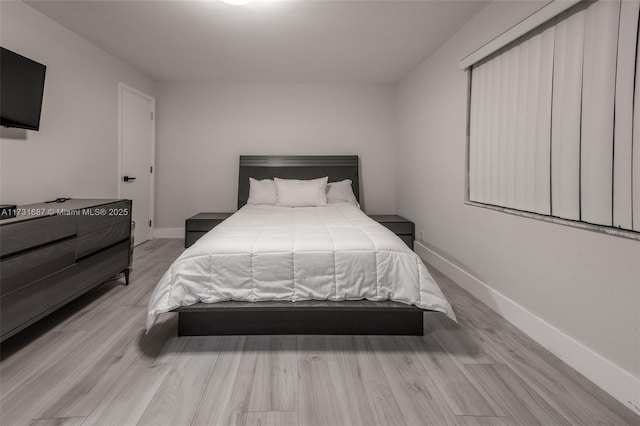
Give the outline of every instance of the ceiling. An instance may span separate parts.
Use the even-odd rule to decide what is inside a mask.
[[[78,34],[157,80],[235,82],[396,82],[451,36],[488,2],[483,1],[445,0],[379,0],[375,1],[359,0],[257,0],[246,6],[232,6],[217,0],[128,0],[124,1],[112,0],[27,0],[26,3]]]

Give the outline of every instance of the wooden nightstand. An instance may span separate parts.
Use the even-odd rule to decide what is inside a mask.
[[[414,223],[398,215],[369,215],[369,217],[386,227],[397,235],[413,250],[413,243],[415,239],[415,227]]]
[[[185,248],[187,248],[194,244],[196,241],[224,220],[232,215],[234,213],[212,213],[207,212],[203,213],[200,213],[186,220],[185,229]]]

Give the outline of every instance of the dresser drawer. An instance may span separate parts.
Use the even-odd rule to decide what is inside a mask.
[[[112,226],[121,222],[130,222],[131,216],[131,209],[132,205],[130,199],[117,202],[98,206],[83,210],[81,215],[78,218],[78,236],[85,235]]]
[[[21,329],[50,312],[57,307],[83,293],[127,267],[128,263],[128,242],[123,242],[99,253],[85,261],[77,263],[52,275],[27,285],[0,298],[0,333],[4,336],[13,334],[15,329]]]
[[[5,256],[45,244],[75,235],[77,228],[77,217],[70,215],[55,216],[43,217],[31,220],[0,226],[0,256]]]
[[[76,238],[70,238],[59,243],[53,244],[37,249],[6,258],[0,261],[0,296],[3,296],[16,290],[34,281],[39,280],[60,270],[69,267],[73,265],[75,261],[75,250]]]
[[[394,233],[398,235],[413,235],[413,224],[410,222],[382,222],[381,224],[386,227]]]
[[[130,233],[130,221],[124,221],[103,229],[82,236],[78,236],[77,243],[76,258],[79,259],[128,238]]]
[[[224,220],[218,219],[200,219],[196,220],[187,220],[186,231],[206,232],[205,233],[212,229],[216,226],[220,224]]]

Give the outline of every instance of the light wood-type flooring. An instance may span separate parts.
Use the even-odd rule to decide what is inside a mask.
[[[3,344],[0,365],[1,425],[175,425],[402,425],[551,425],[640,424],[638,417],[433,268],[432,273],[454,307],[459,319],[458,325],[437,313],[424,314],[426,331],[424,337],[332,336],[279,336],[177,337],[176,314],[165,314],[149,334],[143,333],[147,301],[159,277],[182,251],[182,240],[153,240],[136,248],[131,286],[125,287],[120,280],[106,283]]]

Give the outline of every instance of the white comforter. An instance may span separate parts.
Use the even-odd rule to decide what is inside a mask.
[[[205,235],[179,257],[159,281],[148,305],[147,329],[151,328],[159,314],[199,302],[288,300],[293,302],[304,300],[392,300],[447,314],[450,318],[455,319],[452,308],[418,256],[413,252],[393,233],[368,217],[355,205],[344,203],[322,207],[294,208],[260,205],[246,206]]]

